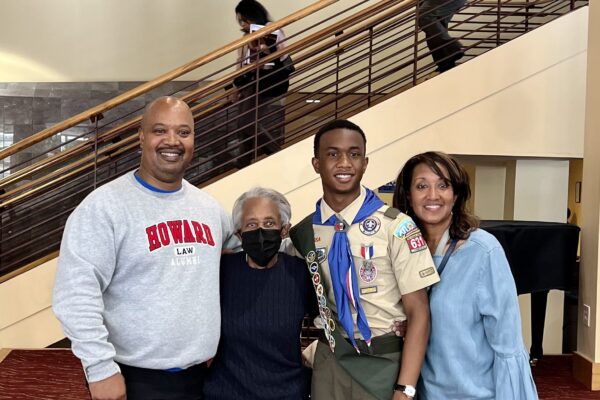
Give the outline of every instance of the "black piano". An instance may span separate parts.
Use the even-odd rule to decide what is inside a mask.
[[[543,356],[542,344],[548,291],[552,289],[565,290],[576,290],[577,282],[573,282],[572,278],[577,267],[577,252],[580,228],[575,225],[565,223],[514,221],[483,220],[480,227],[494,235],[503,247],[512,271],[516,284],[518,294],[531,293],[531,306],[532,346],[530,350],[530,356],[532,360],[538,359]]]

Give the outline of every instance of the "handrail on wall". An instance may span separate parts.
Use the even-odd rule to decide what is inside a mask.
[[[186,177],[191,183],[199,185],[233,170],[232,162],[242,156],[232,154],[241,147],[236,142],[245,128],[241,127],[239,105],[226,100],[231,90],[226,87],[235,77],[251,71],[258,74],[259,66],[287,54],[293,55],[295,70],[285,100],[284,117],[270,124],[268,129],[281,127],[285,136],[284,147],[311,135],[320,124],[330,118],[346,118],[410,87],[429,77],[436,65],[430,61],[430,52],[417,26],[415,0],[379,0],[363,8],[364,0],[360,0],[345,10],[306,29],[286,43],[286,47],[235,71],[219,70],[216,79],[214,71],[197,81],[206,83],[186,90],[180,97],[189,103],[193,113],[198,137],[194,159]],[[135,167],[139,161],[138,140],[135,130],[141,118],[126,114],[85,133],[93,139],[75,143],[41,160],[38,154],[28,160],[12,159],[13,172],[0,181],[0,271],[9,271],[11,278],[36,265],[34,261],[57,249],[66,217],[82,198],[94,188]],[[494,0],[469,0],[450,27],[454,36],[460,35],[467,60],[565,13],[569,3],[588,4],[585,0],[550,0],[528,1]],[[253,160],[259,159],[258,128],[260,117],[257,96],[253,95],[250,113]],[[244,37],[217,51],[225,54],[272,30],[284,25],[283,19],[252,35]],[[64,129],[75,118],[81,118],[74,125],[96,115],[99,105],[49,129]],[[146,83],[104,104],[115,108],[127,93],[131,99],[140,95],[140,88],[151,90]],[[173,71],[181,73],[195,63],[208,63],[206,55]],[[308,98],[322,101],[318,106],[308,104]],[[53,142],[51,152],[64,145]],[[254,85],[259,93],[259,78]],[[221,144],[233,139],[233,144]]]
[[[322,37],[326,37],[334,34],[344,28],[367,18],[372,18],[379,13],[383,13],[379,18],[393,15],[405,11],[415,4],[415,0],[381,0],[358,13],[308,36],[296,42],[288,44],[285,48],[260,59],[258,65],[266,64],[286,54],[293,55],[297,52],[308,47],[316,42]],[[39,171],[53,166],[62,161],[70,155],[75,155],[78,150],[95,145],[93,141],[87,141],[57,154],[47,159],[43,159],[14,173],[0,180],[0,189]],[[181,97],[185,101],[190,101],[213,93],[217,90],[221,90],[224,84],[232,81],[237,76],[252,71],[256,68],[256,64],[252,64],[231,72]],[[144,85],[140,85],[118,97],[77,115],[54,126],[38,133],[40,135],[52,128],[57,131],[30,144],[34,144],[54,134],[85,120],[85,117],[68,126],[64,125],[69,121],[81,115],[96,115],[92,111],[129,93],[136,92],[133,99],[142,93],[136,91]],[[118,127],[98,136],[99,142],[104,142],[116,136],[127,129],[137,125],[142,120],[139,116],[130,120]],[[11,196],[16,191],[21,192],[32,186],[36,186],[36,182],[30,182],[15,189],[0,195],[0,201]],[[0,205],[4,207],[22,199],[20,196],[3,202]],[[369,20],[351,28],[354,30],[358,30],[369,24]],[[114,146],[100,150],[101,154],[107,153],[113,150]],[[265,34],[263,30],[253,33],[252,37],[261,36]],[[306,57],[302,56],[294,61],[300,64]],[[233,43],[242,42],[245,46],[248,40],[238,40]],[[328,40],[340,42],[344,37],[338,38]],[[199,109],[201,105],[195,105],[192,110]],[[267,28],[272,31],[271,23]],[[30,139],[30,137],[12,146]],[[41,191],[42,187],[38,187],[36,191]],[[51,175],[61,175],[55,172]],[[67,177],[63,175],[61,181]],[[113,107],[119,104],[115,103]]]

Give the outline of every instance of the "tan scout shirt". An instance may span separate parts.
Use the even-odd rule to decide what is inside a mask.
[[[406,316],[400,299],[403,294],[410,293],[429,286],[440,280],[423,237],[411,218],[401,212],[394,220],[383,216],[389,206],[383,206],[361,223],[352,225],[347,233],[355,265],[361,303],[374,337],[391,332],[390,328],[394,320],[405,320]],[[337,314],[328,261],[329,251],[335,230],[333,226],[313,225],[315,245],[321,266],[321,273],[329,306],[333,312]],[[338,214],[350,225],[364,202],[366,192],[362,186],[360,196],[352,203]],[[322,200],[321,205],[322,222],[327,221],[335,212]],[[367,260],[360,254],[363,245],[368,252],[368,246],[373,246],[373,254],[371,260]],[[353,309],[353,319],[355,326],[354,338],[362,338],[356,326],[356,313]]]

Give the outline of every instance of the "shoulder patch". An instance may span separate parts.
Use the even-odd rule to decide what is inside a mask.
[[[404,237],[408,245],[410,252],[413,253],[421,251],[427,249],[427,245],[423,237],[420,232],[417,230]]]
[[[412,219],[408,218],[405,219],[399,222],[395,230],[394,229],[394,234],[397,238],[402,239],[408,234],[414,231],[417,231],[418,229],[416,225]]]

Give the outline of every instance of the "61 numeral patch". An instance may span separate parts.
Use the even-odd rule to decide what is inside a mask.
[[[419,232],[419,234],[406,237],[406,241],[408,245],[410,252],[413,253],[421,251],[427,249],[427,245],[422,235]]]

